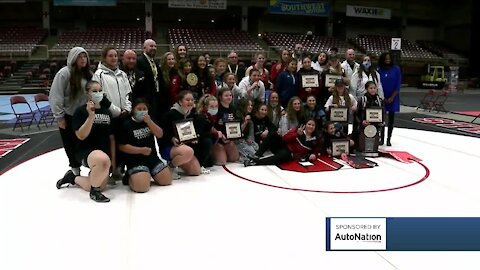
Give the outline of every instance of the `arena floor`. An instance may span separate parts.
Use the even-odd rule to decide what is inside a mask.
[[[54,183],[63,175],[68,164],[62,148],[26,161],[1,175],[0,204],[0,269],[84,269],[94,267],[100,269],[345,269],[420,269],[424,268],[451,269],[458,267],[459,260],[470,269],[477,269],[480,265],[476,253],[446,252],[326,252],[325,217],[437,217],[480,216],[478,190],[480,185],[475,176],[480,159],[478,138],[434,132],[397,128],[391,149],[406,151],[421,159],[421,163],[404,164],[388,158],[377,158],[378,168],[356,170],[345,166],[337,172],[299,173],[283,171],[275,167],[245,167],[239,164],[229,164],[226,168],[216,167],[210,175],[183,178],[166,187],[153,187],[147,194],[134,194],[122,185],[111,187],[104,193],[113,200],[107,204],[98,204],[90,200],[87,193],[75,187],[57,190]]]

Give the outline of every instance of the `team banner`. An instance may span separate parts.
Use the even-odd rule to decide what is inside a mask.
[[[380,19],[391,19],[391,9],[373,7],[357,6],[347,5],[346,8],[346,16],[355,17],[373,18]]]
[[[269,9],[269,13],[280,14],[292,15],[315,16],[328,16],[329,14],[330,8],[327,2],[323,2],[316,0],[303,0],[299,1],[285,0],[270,0]]]
[[[117,2],[117,0],[54,0],[54,6],[116,6]]]
[[[401,251],[480,251],[480,217],[420,217],[376,218],[332,218],[326,219],[326,251]]]
[[[183,8],[202,9],[221,9],[225,10],[227,7],[227,0],[169,0],[168,3],[168,7],[171,8]]]

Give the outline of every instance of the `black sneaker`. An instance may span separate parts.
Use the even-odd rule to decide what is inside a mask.
[[[92,187],[90,191],[90,198],[96,202],[108,202],[111,200],[105,196],[101,193],[100,188],[96,188]]]
[[[63,178],[57,181],[56,185],[57,189],[59,189],[65,184],[69,184],[73,185],[75,184],[75,180],[76,176],[71,170],[68,170],[65,174]]]

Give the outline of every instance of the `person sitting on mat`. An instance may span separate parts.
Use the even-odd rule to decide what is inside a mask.
[[[347,139],[349,140],[350,152],[351,154],[353,152],[354,142],[348,135],[344,133],[343,126],[342,124],[331,122],[333,121],[329,121],[325,124],[325,128],[322,139],[322,154],[325,154],[331,156],[332,152],[332,140],[339,139]]]
[[[170,171],[165,163],[159,159],[156,149],[154,136],[160,139],[163,135],[163,130],[153,121],[148,113],[148,107],[145,99],[139,98],[134,101],[132,108],[132,117],[124,121],[118,141],[119,146],[119,150],[125,153],[125,159],[127,167],[127,172],[124,178],[125,184],[129,184],[132,191],[141,193],[146,192],[150,189],[151,176],[158,185],[163,186],[172,184],[172,176]]]
[[[320,139],[316,131],[316,123],[315,119],[309,119],[304,126],[303,124],[297,128],[290,130],[283,138],[284,143],[278,151],[272,156],[261,158],[252,158],[244,162],[244,166],[265,165],[277,165],[292,160],[297,160],[312,161],[316,160],[320,152],[321,146]]]
[[[85,190],[90,192],[90,198],[97,202],[108,202],[111,200],[100,192],[105,189],[109,175],[110,168],[115,168],[115,139],[113,133],[113,128],[112,115],[107,106],[102,105],[103,93],[100,83],[95,81],[89,81],[86,86],[87,96],[88,99],[87,104],[76,109],[72,119],[72,126],[74,131],[80,142],[77,148],[76,156],[83,166],[91,168],[88,177],[81,176],[77,176],[71,171],[67,172],[63,178],[58,181],[56,186],[59,190],[65,184],[76,184]]]
[[[267,105],[263,104],[257,104],[254,109],[251,119],[253,124],[254,130],[254,137],[255,141],[259,146],[258,150],[253,157],[262,157],[265,152],[269,150],[274,153],[275,153],[280,149],[283,144],[282,137],[277,133],[278,129],[276,125],[269,119]]]

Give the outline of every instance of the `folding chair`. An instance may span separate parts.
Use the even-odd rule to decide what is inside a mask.
[[[40,124],[43,122],[47,128],[48,127],[47,122],[48,119],[48,122],[49,120],[51,127],[55,119],[49,105],[49,97],[45,94],[41,93],[34,95],[34,101],[40,115],[40,118],[37,124],[37,126],[40,130]],[[38,105],[43,105],[41,104],[46,104],[46,106],[41,107]]]
[[[417,111],[420,107],[421,108],[424,110],[431,110],[434,106],[435,95],[436,95],[434,90],[430,89],[424,96],[420,101],[420,103],[417,107]]]
[[[10,100],[12,110],[14,113],[16,117],[16,121],[14,125],[13,130],[14,131],[18,124],[21,128],[21,129],[23,133],[23,124],[28,124],[28,129],[30,129],[30,127],[33,122],[37,122],[35,118],[35,112],[32,111],[31,107],[27,101],[26,101],[25,97],[16,95],[11,97]]]
[[[437,112],[438,113],[441,109],[441,111],[446,112],[446,110],[444,106],[444,104],[448,97],[448,91],[444,90],[442,90],[442,91],[437,97],[433,103],[433,108],[430,109],[430,110],[434,108]]]

